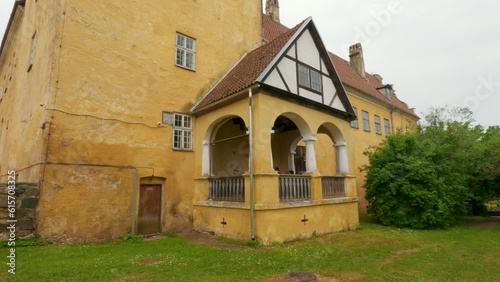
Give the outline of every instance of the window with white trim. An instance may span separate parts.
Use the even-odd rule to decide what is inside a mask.
[[[374,115],[375,132],[378,134],[382,134],[381,127],[380,117],[376,115]]]
[[[351,121],[350,124],[352,128],[359,128],[358,121],[358,116],[357,118],[358,112],[356,107],[353,107],[354,112],[356,115],[356,119]]]
[[[369,117],[369,113],[365,111],[362,111],[362,117],[363,127],[364,131],[370,132],[370,126]]]
[[[308,88],[310,87],[310,83],[309,70],[310,69],[305,66],[300,64],[298,66],[299,81],[299,85],[304,86]]]
[[[384,118],[384,125],[385,135],[388,136],[391,134],[390,129],[390,127],[389,120]]]
[[[320,92],[322,91],[321,74],[311,69],[310,71],[311,79],[311,87],[312,89],[317,91]]]
[[[304,87],[307,88],[320,92],[322,91],[322,76],[319,72],[304,65],[300,64],[298,64],[298,73],[299,85]]]
[[[178,33],[176,33],[176,65],[185,68],[192,70],[195,70],[195,62],[196,42],[194,39]]]
[[[173,136],[173,148],[181,150],[192,150],[193,126],[192,121],[192,117],[187,115],[180,114],[174,113]]]

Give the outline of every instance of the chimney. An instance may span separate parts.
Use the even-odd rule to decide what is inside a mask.
[[[365,73],[365,66],[364,62],[362,46],[361,43],[357,43],[351,46],[350,46],[349,50],[350,64],[358,73],[362,78],[366,78]]]
[[[265,10],[267,15],[269,16],[275,21],[279,23],[280,22],[279,11],[279,1],[277,0],[266,0],[266,6]]]

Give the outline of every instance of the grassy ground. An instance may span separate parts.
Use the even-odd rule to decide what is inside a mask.
[[[500,281],[500,228],[498,223],[485,223],[483,219],[467,220],[460,226],[448,230],[418,231],[385,227],[372,223],[368,217],[362,217],[360,230],[338,233],[317,237],[307,240],[267,247],[250,248],[237,245],[227,248],[227,242],[209,245],[192,243],[183,238],[173,237],[152,241],[124,241],[89,245],[85,244],[54,246],[38,246],[18,247],[16,251],[17,264],[16,275],[8,275],[6,263],[2,263],[0,280],[17,281],[265,281],[274,275],[294,271],[306,271],[333,277],[340,281]],[[8,251],[4,246],[1,258],[7,262],[6,256]]]

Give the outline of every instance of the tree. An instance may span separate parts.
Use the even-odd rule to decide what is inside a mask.
[[[448,227],[454,224],[454,215],[460,212],[467,192],[458,180],[452,178],[453,174],[447,166],[439,163],[437,159],[441,158],[438,146],[428,140],[420,138],[419,133],[398,133],[387,138],[382,146],[366,152],[370,161],[363,169],[366,173],[366,198],[370,201],[369,211],[385,225],[389,225],[419,229]]]
[[[473,125],[472,112],[466,108],[432,108],[414,132],[401,132],[387,138],[380,147],[372,148],[365,152],[369,159],[369,164],[361,169],[366,172],[366,198],[370,203],[369,212],[375,215],[383,224],[421,229],[447,227],[454,224],[456,215],[484,210],[484,203],[500,195],[500,127],[491,127],[485,132],[481,126]]]

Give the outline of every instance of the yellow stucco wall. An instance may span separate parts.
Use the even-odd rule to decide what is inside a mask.
[[[0,106],[0,181],[5,181],[8,169],[16,169],[19,174],[18,181],[29,182],[39,182],[41,170],[40,164],[45,158],[45,149],[48,130],[40,128],[41,123],[50,121],[51,113],[46,110],[46,106],[55,90],[54,84],[57,78],[53,76],[53,71],[57,70],[57,63],[58,51],[56,47],[60,39],[61,24],[60,20],[61,4],[57,1],[26,1],[25,7],[18,6],[5,42],[0,58],[0,88],[3,93]],[[33,36],[36,32],[36,44],[32,47]],[[30,61],[32,49],[34,50],[32,64]]]
[[[172,230],[177,231],[191,228],[192,215],[194,151],[176,151],[172,149],[172,127],[168,125],[156,126],[162,117],[162,111],[184,113],[245,53],[254,49],[262,43],[262,3],[256,0],[192,1],[118,1],[62,1],[28,1],[25,16],[10,48],[2,52],[1,75],[5,75],[11,62],[17,63],[16,79],[0,104],[2,118],[0,172],[6,173],[7,168],[19,168],[44,161],[46,147],[48,157],[44,175],[26,170],[21,176],[24,181],[37,181],[43,179],[38,207],[37,233],[56,239],[82,239],[115,237],[132,231],[133,187],[143,178],[154,176],[163,178],[162,231]],[[186,70],[175,65],[175,49],[176,31],[196,39],[196,71]],[[35,63],[29,73],[26,72],[31,36],[37,29],[37,45]],[[45,131],[37,127],[43,121],[47,122]],[[133,167],[138,168],[137,182],[133,176]]]

